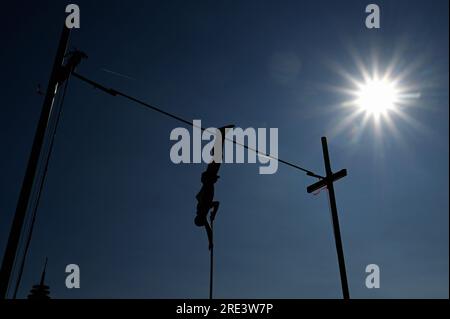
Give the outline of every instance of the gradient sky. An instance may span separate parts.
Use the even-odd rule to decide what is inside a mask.
[[[206,127],[233,123],[241,127],[279,127],[279,156],[321,174],[323,165],[320,137],[327,135],[333,169],[348,168],[348,176],[335,184],[351,296],[355,298],[448,298],[449,294],[449,186],[448,1],[373,1],[381,6],[381,30],[365,29],[365,7],[370,1],[75,1],[81,7],[81,29],[72,33],[71,44],[90,55],[77,70],[84,75],[190,119],[201,119]],[[174,165],[169,159],[171,129],[183,125],[118,97],[114,98],[72,78],[66,98],[19,297],[25,297],[32,285],[38,282],[45,256],[49,257],[47,281],[53,298],[204,298],[208,297],[209,256],[205,231],[194,226],[196,198],[205,164]],[[281,165],[275,175],[259,175],[256,164],[223,164],[215,194],[221,204],[216,223],[216,264],[215,297],[220,298],[341,298],[339,273],[326,191],[315,196],[306,192],[306,186],[316,181],[300,171]],[[42,103],[34,88],[40,83],[45,89],[59,38],[65,6],[61,1],[11,1],[2,3],[0,22],[1,48],[0,166],[0,250],[3,254]],[[376,60],[381,71],[393,62],[394,75],[406,74],[402,81],[417,97],[401,109],[408,119],[392,115],[392,127],[354,120],[340,130],[336,130],[350,115],[340,106],[348,97],[338,89],[352,86],[341,70],[359,79],[358,61],[371,71]],[[81,290],[65,288],[65,265],[74,263],[81,267]],[[365,288],[365,266],[374,263],[381,267],[381,289]],[[116,76],[101,69],[122,73],[131,78]]]

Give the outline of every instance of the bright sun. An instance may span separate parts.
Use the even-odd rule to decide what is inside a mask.
[[[417,84],[413,84],[410,77],[413,73],[413,68],[405,65],[401,66],[397,65],[401,55],[396,55],[390,60],[380,65],[379,59],[373,55],[371,61],[367,61],[355,54],[354,56],[356,69],[352,67],[352,73],[341,66],[336,65],[336,72],[344,79],[343,85],[332,88],[344,96],[337,106],[342,112],[342,116],[333,126],[329,135],[335,135],[346,132],[353,142],[357,142],[361,138],[364,131],[370,127],[374,130],[375,135],[379,137],[387,133],[395,137],[399,137],[400,121],[409,124],[416,128],[423,129],[419,122],[408,114],[408,109],[418,105],[417,101],[422,95]]]
[[[358,85],[358,89],[356,92],[356,97],[355,104],[369,115],[377,117],[384,115],[390,110],[394,110],[398,101],[398,91],[393,82],[386,79],[381,80],[377,79],[370,79],[363,83]]]

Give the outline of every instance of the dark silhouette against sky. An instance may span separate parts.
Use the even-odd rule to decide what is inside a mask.
[[[448,1],[374,1],[381,7],[381,29],[367,29],[364,24],[367,1],[76,1],[81,10],[81,29],[73,32],[70,43],[90,56],[79,65],[78,72],[113,88],[117,88],[188,119],[201,119],[205,126],[274,127],[279,128],[279,156],[323,175],[321,136],[327,136],[333,170],[346,168],[349,175],[335,184],[350,291],[353,298],[448,298],[448,236],[449,188]],[[40,277],[44,260],[47,256],[46,280],[53,298],[206,298],[208,293],[209,252],[205,231],[195,226],[196,198],[206,164],[173,164],[169,158],[171,130],[183,125],[121,98],[114,98],[72,77],[68,89],[19,295],[23,299]],[[224,164],[215,187],[215,199],[221,202],[215,225],[215,298],[341,298],[339,274],[326,191],[308,195],[305,188],[317,180],[282,164],[275,175],[260,175],[256,164]],[[39,84],[45,90],[63,22],[65,3],[54,1],[4,2],[0,21],[2,73],[1,82],[0,134],[2,151],[0,158],[0,248],[4,251],[43,98],[35,92]],[[346,74],[361,79],[361,64],[368,70],[392,68],[393,77],[402,74],[400,85],[410,88],[409,103],[387,121],[363,123],[342,106],[348,97],[342,89],[353,87]],[[69,263],[81,266],[81,289],[65,288],[65,268]],[[365,288],[365,266],[376,263],[381,269],[381,289]]]

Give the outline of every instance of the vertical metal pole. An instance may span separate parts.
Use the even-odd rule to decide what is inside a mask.
[[[213,299],[213,275],[214,263],[213,265],[214,257],[214,242],[213,238],[214,234],[213,226],[214,222],[214,219],[211,219],[211,232],[212,236],[211,240],[213,244],[210,251],[210,284],[209,299]]]
[[[30,199],[31,191],[35,180],[37,167],[39,160],[44,140],[45,135],[52,109],[54,98],[57,92],[59,79],[61,74],[62,66],[70,34],[70,30],[64,26],[61,35],[57,51],[47,89],[40,117],[34,138],[32,148],[17,205],[6,248],[4,255],[0,272],[0,299],[6,299],[8,287],[10,281],[12,270],[18,247],[27,209]]]
[[[332,172],[330,162],[326,137],[322,137],[321,140],[322,144],[326,175],[327,185],[331,210],[333,226],[336,247],[338,259],[340,274],[343,297],[345,299],[350,299],[345,264],[344,256],[341,238],[338,216],[335,196],[332,176]]]

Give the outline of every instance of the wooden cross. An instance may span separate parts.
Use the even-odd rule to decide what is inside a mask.
[[[339,266],[343,296],[344,299],[350,299],[346,273],[344,256],[340,232],[336,203],[334,188],[333,183],[347,175],[347,171],[346,168],[335,173],[332,172],[330,162],[326,137],[321,138],[326,173],[325,177],[319,181],[307,187],[307,192],[310,193],[314,192],[324,187],[328,189],[329,200],[331,208],[332,220]]]

